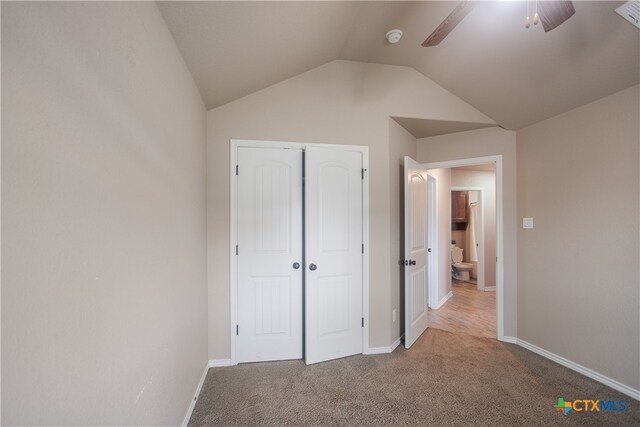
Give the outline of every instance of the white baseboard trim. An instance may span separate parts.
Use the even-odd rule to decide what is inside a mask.
[[[385,354],[393,352],[400,344],[403,337],[404,337],[404,333],[403,335],[399,337],[396,341],[389,346],[379,347],[370,347],[363,352],[363,354],[367,355],[378,354]]]
[[[452,291],[450,291],[439,301],[438,302],[435,307],[432,307],[432,309],[438,309],[444,305],[453,295]]]
[[[555,362],[590,378],[637,400],[640,400],[640,391],[617,381],[581,365],[521,339],[510,337],[503,337],[505,342],[514,343],[528,350]]]
[[[186,427],[191,417],[193,411],[195,407],[196,402],[199,395],[209,369],[209,364],[208,362],[199,381],[193,398],[191,401],[186,414],[182,422],[182,427]]]
[[[209,368],[220,367],[232,366],[233,364],[231,360],[232,359],[218,359],[214,360],[209,360],[208,362],[208,366]]]
[[[402,334],[393,344],[392,342],[391,348],[391,352],[393,352],[401,343],[402,339],[404,336],[404,334]]]
[[[513,344],[517,344],[517,338],[508,336],[504,336],[500,339],[499,339],[500,341]]]
[[[496,289],[496,286],[485,286],[484,289],[484,291],[494,291],[495,293]]]

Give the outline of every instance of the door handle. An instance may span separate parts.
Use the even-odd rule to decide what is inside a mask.
[[[312,264],[309,265],[309,269],[312,271],[314,271],[318,268],[317,267],[316,265],[312,263]]]
[[[294,262],[292,266],[294,270],[295,269],[299,269],[300,265],[298,262]]]
[[[416,265],[416,261],[414,260],[410,260],[409,263],[409,265]]]

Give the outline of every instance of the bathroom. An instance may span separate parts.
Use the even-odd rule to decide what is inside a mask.
[[[478,221],[479,191],[475,190],[468,191],[462,190],[453,190],[451,193],[452,207],[451,226],[452,274],[453,279],[469,282],[477,285],[478,273],[478,234],[479,230]]]
[[[486,291],[495,290],[496,278],[495,262],[496,256],[496,209],[495,186],[495,172],[494,165],[480,165],[472,167],[451,168],[451,260],[452,280],[459,280],[476,285],[478,290]]]

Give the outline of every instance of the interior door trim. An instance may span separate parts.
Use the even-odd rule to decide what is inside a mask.
[[[362,353],[367,355],[369,348],[369,248],[369,159],[367,146],[331,144],[316,144],[296,142],[230,139],[229,178],[230,191],[229,244],[229,318],[230,354],[230,365],[237,365],[236,347],[237,303],[237,258],[236,254],[237,236],[237,188],[236,171],[238,148],[242,147],[257,148],[286,149],[300,149],[304,151],[307,147],[332,148],[337,148],[348,151],[355,151],[362,154],[362,162],[365,173],[362,183],[363,240],[364,248],[362,267],[362,310],[364,321],[362,341]]]

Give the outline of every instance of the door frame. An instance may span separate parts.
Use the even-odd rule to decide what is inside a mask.
[[[307,147],[330,148],[338,148],[344,150],[362,153],[362,166],[365,172],[362,184],[362,200],[363,216],[362,221],[364,249],[362,268],[362,315],[364,319],[362,342],[362,354],[367,354],[369,347],[369,231],[369,151],[367,146],[276,141],[237,139],[230,139],[229,174],[230,197],[229,238],[229,266],[230,270],[229,287],[229,307],[230,365],[237,365],[236,344],[236,332],[238,304],[237,297],[238,286],[236,246],[237,242],[237,190],[236,169],[238,154],[238,148],[300,149],[304,151]]]
[[[496,167],[496,251],[497,256],[496,271],[496,322],[497,338],[500,342],[505,340],[504,331],[504,213],[503,170],[503,155],[488,156],[433,162],[429,162],[421,163],[428,169],[448,169],[463,166],[468,166],[482,164],[495,163]]]
[[[484,291],[485,289],[485,257],[484,244],[485,240],[484,225],[485,216],[484,205],[484,191],[483,187],[463,186],[451,186],[451,191],[475,191],[479,192],[480,212],[481,223],[479,224],[480,232],[479,234],[481,245],[478,246],[481,248],[478,254],[478,276],[477,289]]]
[[[434,287],[436,286],[438,279],[438,265],[439,249],[437,244],[438,240],[438,214],[437,191],[437,178],[429,173],[427,169],[427,207],[428,247],[432,249],[427,255],[428,269],[428,304],[429,308],[436,307],[438,303],[435,299]]]

